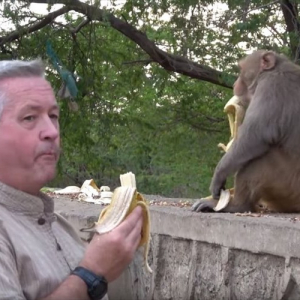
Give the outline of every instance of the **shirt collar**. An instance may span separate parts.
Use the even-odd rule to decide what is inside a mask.
[[[32,195],[16,189],[1,182],[0,183],[0,205],[5,207],[12,212],[16,212],[30,214],[39,214],[43,213],[48,214],[52,214],[54,210],[54,202],[52,198],[41,192],[40,191],[38,196],[34,196]]]

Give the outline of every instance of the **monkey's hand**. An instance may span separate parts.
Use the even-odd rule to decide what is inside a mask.
[[[226,178],[225,178],[218,173],[215,173],[212,179],[210,186],[210,191],[213,198],[213,199],[217,200],[219,199],[221,194],[221,190],[225,190],[226,180]]]
[[[231,190],[222,190],[221,195],[219,201],[212,198],[212,196],[207,196],[209,197],[202,198],[194,203],[192,207],[192,211],[201,212],[220,212],[224,211],[224,208],[226,208],[231,198],[234,191],[234,189],[229,189]]]
[[[211,198],[212,197],[208,197],[206,198],[202,198],[194,203],[192,206],[192,211],[199,212],[215,212],[214,208],[216,207],[218,201]]]

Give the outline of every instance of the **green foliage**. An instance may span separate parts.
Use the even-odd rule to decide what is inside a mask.
[[[109,13],[129,23],[143,32],[160,47],[169,52],[222,71],[222,79],[237,74],[236,62],[249,50],[259,48],[273,49],[291,55],[288,42],[291,35],[285,33],[284,21],[278,4],[267,1],[250,1],[230,0],[226,1],[166,0],[133,0],[124,2],[122,6],[117,2],[104,8],[104,22],[90,22],[75,33],[75,29],[85,20],[84,16],[69,12],[52,23],[17,40],[4,43],[0,59],[41,57],[48,63],[47,76],[57,92],[63,81],[51,64],[46,54],[46,44],[49,39],[55,52],[66,68],[77,76],[78,95],[75,100],[79,108],[78,112],[70,109],[70,99],[58,99],[61,110],[61,130],[63,151],[59,165],[58,176],[51,186],[81,185],[85,179],[93,178],[99,186],[108,185],[113,188],[119,185],[119,174],[130,171],[136,173],[139,190],[146,193],[183,197],[198,197],[207,195],[211,177],[216,164],[222,155],[217,147],[218,142],[226,143],[229,138],[228,120],[223,111],[224,104],[232,97],[232,91],[209,83],[199,81],[174,73],[170,73],[153,63],[145,62],[148,58],[142,49],[109,25]],[[4,1],[1,13],[0,36],[5,36],[13,30],[23,30],[24,25],[37,21],[41,16],[33,12],[33,7],[27,5],[19,6],[20,2]],[[56,10],[49,4],[49,10]]]

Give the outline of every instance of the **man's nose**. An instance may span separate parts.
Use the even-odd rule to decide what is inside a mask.
[[[59,136],[59,126],[57,121],[50,118],[51,117],[46,117],[43,122],[42,127],[40,133],[40,138],[43,140],[54,140],[58,138]]]

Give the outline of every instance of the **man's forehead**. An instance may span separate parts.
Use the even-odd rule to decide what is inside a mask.
[[[26,110],[39,111],[44,109],[44,106],[41,104],[36,104],[36,103],[32,101],[33,102],[28,101],[30,102],[25,103],[22,105],[20,107],[21,110]],[[56,102],[52,105],[50,105],[48,109],[51,110],[59,110],[59,108]]]
[[[36,109],[46,106],[56,108],[57,104],[51,85],[44,78],[40,77],[30,77],[26,78],[22,77],[18,77],[14,78],[8,78],[0,80],[0,93],[2,90],[9,101],[5,106],[13,106],[18,105],[19,108],[22,108],[26,106],[29,108]]]
[[[36,90],[43,89],[50,90],[52,89],[50,83],[47,81],[42,77],[36,76],[32,76],[34,77],[16,77],[1,79],[0,82],[0,90],[2,90],[7,93],[14,94],[12,93],[24,92],[30,90]]]

